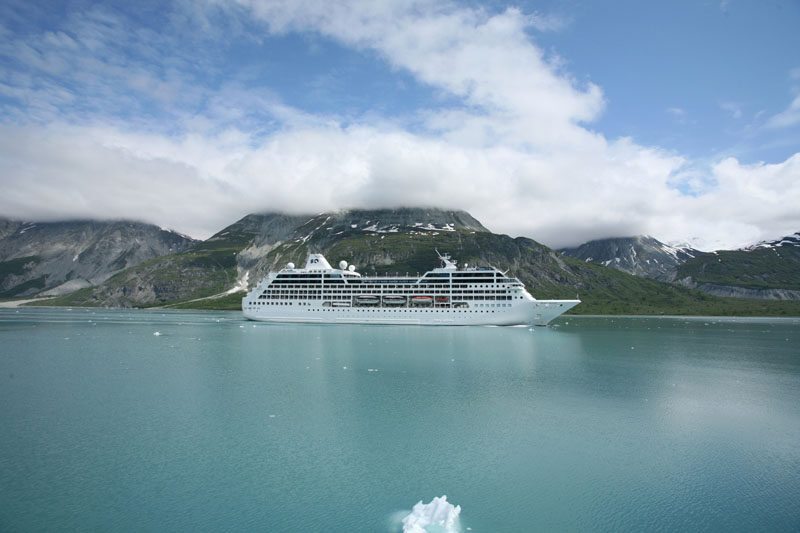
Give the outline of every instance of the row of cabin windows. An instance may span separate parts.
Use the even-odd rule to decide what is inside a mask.
[[[495,313],[495,310],[457,309],[453,310],[449,309],[404,309],[405,312],[426,313],[448,312],[467,313]],[[332,312],[346,312],[350,311],[367,312],[386,312],[387,308],[364,308],[335,307],[331,308],[322,308],[321,311]],[[321,309],[309,309],[309,311],[318,311]],[[392,308],[387,309],[391,310]]]
[[[456,296],[464,294],[475,294],[479,295],[486,294],[510,294],[510,291],[501,289],[494,289],[446,290],[423,290],[415,289],[395,290],[388,292],[378,292],[367,290],[354,290],[346,289],[342,290],[328,289],[323,290],[307,289],[275,289],[271,290],[267,289],[262,292],[262,295],[277,294],[288,294],[292,295],[305,294],[343,294],[362,295],[366,294],[385,295],[412,295],[422,293],[427,293],[439,295],[451,295]]]
[[[422,277],[427,279],[434,278],[464,278],[476,278],[495,277],[494,271],[485,271],[483,272],[466,272],[444,273],[427,273]],[[279,279],[302,279],[307,278],[316,279],[323,278],[327,279],[334,278],[342,278],[343,275],[339,273],[328,273],[324,274],[318,273],[281,273],[275,277]],[[358,278],[353,274],[343,274],[348,278]],[[506,277],[498,273],[497,277],[503,278]]]
[[[308,273],[295,273],[291,274],[278,274],[275,278],[282,279],[303,279],[308,278],[315,279],[319,279],[324,277],[325,279],[334,278],[341,278],[343,274],[335,273],[330,274]],[[357,277],[352,275],[345,274],[345,277]]]
[[[343,300],[350,300],[353,296],[349,294],[326,294],[322,295],[318,294],[272,294],[259,296],[259,300],[295,300],[299,299],[306,300],[334,299]],[[507,295],[459,295],[452,298],[454,300],[511,300],[513,296]]]
[[[447,283],[451,281],[454,283],[487,282],[492,283],[498,281],[508,280],[508,278],[501,276],[496,277],[482,273],[466,273],[462,275],[453,274],[452,281],[449,274],[440,274],[423,276],[423,278],[395,279],[366,279],[355,276],[345,276],[349,283],[415,283],[418,281],[422,283]],[[312,274],[280,274],[275,278],[275,282],[292,283],[297,281],[320,282],[324,279],[327,282],[345,282],[341,275],[335,274],[330,275]]]
[[[413,287],[418,285],[412,284],[360,284],[348,283],[346,284],[342,281],[327,281],[323,284],[318,281],[305,280],[300,282],[283,280],[274,280],[271,285],[283,287],[293,287],[302,288],[307,286],[316,288],[326,286],[340,286],[344,285],[352,287],[377,288],[396,288]],[[453,283],[452,287],[463,287],[481,285],[499,286],[495,283],[484,283],[470,282],[468,283]],[[441,285],[445,286],[450,285],[444,281],[431,280],[429,281],[421,281],[419,285]]]

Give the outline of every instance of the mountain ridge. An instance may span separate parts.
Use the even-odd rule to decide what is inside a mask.
[[[436,250],[449,253],[463,265],[491,264],[519,278],[536,298],[573,298],[577,295],[584,301],[576,310],[581,313],[638,314],[729,314],[800,313],[800,309],[785,306],[771,311],[765,304],[736,304],[690,289],[640,277],[564,255],[531,239],[491,233],[469,214],[461,211],[409,209],[400,210],[348,210],[312,215],[288,215],[277,213],[248,214],[202,242],[179,253],[155,258],[120,272],[96,287],[89,287],[50,301],[51,305],[130,307],[172,306],[240,309],[241,294],[270,271],[279,269],[289,262],[303,265],[309,252],[324,253],[331,263],[346,260],[363,273],[422,273],[435,266]]]
[[[720,297],[783,300],[800,300],[800,232],[771,241],[764,241],[736,250],[720,250],[713,252],[704,252],[689,248],[670,246],[648,236],[600,239],[586,243],[574,248],[561,249],[563,253],[583,260],[597,263],[636,275],[672,283]]]

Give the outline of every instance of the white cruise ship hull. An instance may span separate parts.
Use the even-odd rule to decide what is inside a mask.
[[[501,326],[524,325],[534,325],[543,326],[578,304],[580,300],[524,300],[512,304],[508,307],[494,307],[490,304],[469,309],[435,308],[426,309],[405,307],[323,307],[316,302],[293,302],[282,305],[257,307],[243,311],[245,317],[252,320],[268,322],[297,323],[332,323],[410,325],[494,325]]]

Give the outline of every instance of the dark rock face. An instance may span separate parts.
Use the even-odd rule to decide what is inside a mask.
[[[708,294],[715,296],[730,298],[762,299],[773,300],[800,300],[800,290],[781,289],[777,288],[761,289],[756,289],[727,285],[719,285],[711,283],[707,283],[697,284],[691,277],[687,277],[675,282],[675,283],[688,288],[697,289]]]
[[[575,248],[570,248],[559,250],[564,254],[576,258],[614,268],[633,275],[665,281],[669,281],[673,278],[677,266],[701,253],[691,248],[669,246],[649,236],[637,236],[633,237],[601,239],[589,242]]]
[[[98,221],[81,221],[34,223],[4,220],[0,224],[0,294],[4,297],[22,297],[36,294],[49,295],[65,294],[81,288],[98,285],[119,271],[157,257],[183,251],[196,242],[191,238],[147,224],[125,221],[102,222]]]

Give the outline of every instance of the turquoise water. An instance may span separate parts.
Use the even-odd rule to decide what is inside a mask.
[[[461,507],[461,530],[479,532],[550,530],[746,530],[797,531],[800,519],[800,319],[562,318],[549,328],[274,325],[244,322],[238,313],[3,309],[0,317],[0,530],[127,530],[398,531],[398,521],[416,502],[447,494],[448,501]]]

